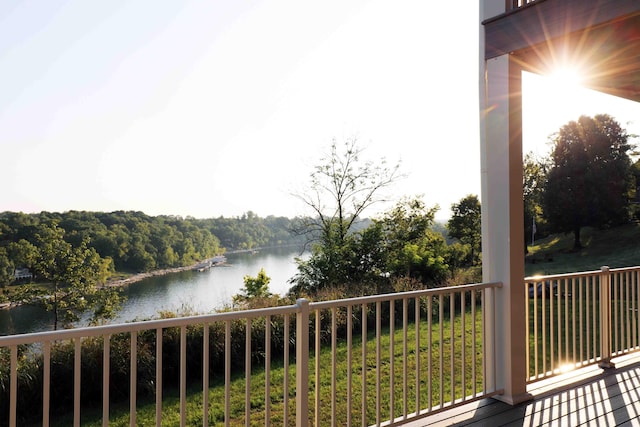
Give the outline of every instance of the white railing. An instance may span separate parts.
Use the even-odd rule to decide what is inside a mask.
[[[486,372],[494,372],[495,343],[485,342],[486,330],[494,327],[492,316],[482,310],[488,298],[494,298],[498,283],[443,288],[314,303],[303,300],[288,306],[52,332],[0,337],[0,425],[15,426],[38,417],[44,427],[66,418],[69,425],[84,426],[92,395],[97,394],[102,415],[93,417],[107,427],[113,406],[129,403],[129,411],[123,415],[131,426],[138,425],[143,412],[151,413],[157,426],[163,425],[168,405],[166,395],[176,389],[179,396],[172,413],[179,413],[179,425],[192,425],[197,417],[203,426],[221,423],[225,425],[399,425],[469,401],[497,394],[495,378],[486,378]],[[196,384],[201,391],[201,408],[196,415],[187,407]]]
[[[611,358],[640,349],[640,317],[637,312],[640,305],[640,267],[613,269],[604,266],[598,271],[569,274],[530,277],[525,279],[525,296],[528,321],[526,335],[529,339],[526,358],[527,362],[528,381],[533,382],[553,376],[574,368],[598,363],[601,367],[609,367]]]

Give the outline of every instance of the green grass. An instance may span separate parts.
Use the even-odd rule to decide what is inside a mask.
[[[606,265],[612,268],[634,266],[640,264],[640,225],[635,223],[604,230],[600,230],[588,227],[583,229],[581,233],[581,240],[584,248],[577,252],[573,250],[573,234],[560,234],[547,237],[536,242],[535,246],[529,246],[529,254],[526,258],[525,269],[526,276],[555,274],[584,271],[597,270]]]
[[[394,348],[394,379],[391,383],[390,345],[391,337],[388,324],[383,327],[380,344],[381,349],[379,406],[376,400],[376,388],[377,368],[375,331],[369,328],[366,344],[366,374],[367,392],[365,404],[368,424],[375,423],[378,406],[382,421],[390,418],[391,392],[392,388],[394,399],[394,416],[403,414],[405,401],[403,397],[406,392],[408,413],[415,411],[416,381],[416,354],[420,359],[421,368],[419,380],[420,409],[439,404],[451,400],[452,393],[456,399],[482,390],[482,369],[479,357],[476,369],[476,383],[473,384],[471,368],[465,370],[465,391],[461,387],[462,380],[461,365],[461,336],[465,336],[466,348],[466,366],[472,365],[472,326],[471,315],[467,311],[464,326],[460,315],[454,316],[454,367],[455,384],[452,392],[450,371],[451,355],[451,343],[448,336],[451,327],[448,314],[441,325],[436,323],[432,325],[430,342],[427,321],[423,315],[420,327],[420,349],[415,348],[415,325],[410,323],[406,329],[409,345],[407,356],[407,388],[403,387],[404,360],[402,342],[405,331],[398,324],[393,336]],[[362,377],[361,354],[362,344],[358,328],[353,337],[353,359],[351,367],[347,365],[347,344],[344,336],[339,337],[335,353],[337,378],[336,412],[338,416],[338,425],[345,425],[347,413],[351,411],[354,425],[360,425],[362,400],[361,389]],[[323,345],[320,354],[320,425],[330,425],[331,393],[331,349],[329,343]],[[265,375],[263,365],[252,369],[250,425],[264,425],[265,409],[264,405]],[[282,425],[284,368],[282,360],[272,361],[271,372],[271,412],[273,425]],[[237,373],[231,380],[231,425],[245,425],[245,406],[244,397],[245,379],[243,373]],[[209,392],[210,406],[208,413],[209,425],[222,425],[224,418],[224,388],[219,378],[213,378]],[[187,409],[187,426],[202,426],[202,397],[201,382],[189,386]],[[163,402],[163,426],[179,425],[179,397],[174,389],[165,394]],[[155,425],[155,401],[139,401],[137,407],[137,426]],[[128,402],[111,407],[110,426],[129,426]],[[295,425],[295,364],[290,366],[289,393],[289,425]],[[310,418],[315,413],[315,356],[312,349],[310,364]],[[101,426],[101,409],[93,411],[83,409],[82,426]],[[476,354],[483,355],[479,308],[476,312]],[[347,408],[347,372],[350,368],[352,374],[352,408]],[[427,366],[427,358],[430,353],[435,364],[429,374]],[[69,425],[71,419],[56,420],[52,425]],[[444,381],[440,385],[440,357],[442,357],[443,375]],[[444,333],[441,341],[440,336],[441,326]]]

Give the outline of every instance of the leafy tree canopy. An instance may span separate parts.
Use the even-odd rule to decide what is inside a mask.
[[[481,239],[481,205],[477,195],[468,195],[457,203],[451,204],[452,215],[447,224],[447,228],[449,236],[458,239],[461,243],[469,246],[470,250],[470,257],[471,264],[475,264],[477,260],[476,257],[480,253]]]
[[[621,224],[629,220],[630,172],[630,160],[627,152],[632,148],[628,141],[629,135],[610,115],[602,114],[594,117],[582,116],[576,121],[569,122],[560,129],[554,141],[544,199],[544,213],[551,229],[558,232],[574,232],[574,249],[581,249],[580,231],[582,227],[589,226],[601,227]]]

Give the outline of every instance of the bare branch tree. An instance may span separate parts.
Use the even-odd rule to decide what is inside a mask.
[[[358,146],[357,138],[350,138],[340,148],[334,138],[328,154],[322,158],[311,174],[309,187],[303,193],[293,194],[310,208],[314,215],[301,221],[298,231],[305,234],[315,241],[329,242],[341,246],[355,223],[365,210],[375,204],[390,200],[382,191],[404,177],[399,170],[400,163],[390,167],[384,157],[377,161],[365,161],[361,159],[364,149]]]

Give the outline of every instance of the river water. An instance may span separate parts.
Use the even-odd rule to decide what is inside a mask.
[[[253,253],[237,253],[227,254],[227,264],[214,267],[205,272],[188,271],[149,278],[126,286],[123,291],[127,299],[117,317],[110,323],[118,323],[155,317],[163,310],[184,313],[208,313],[231,304],[232,295],[238,294],[244,285],[244,276],[249,275],[255,277],[262,267],[271,279],[269,286],[270,292],[282,295],[286,294],[290,286],[288,281],[297,271],[294,258],[300,255],[300,249],[288,247],[263,250]],[[6,310],[0,310],[0,335],[45,331],[53,329],[53,316],[39,307],[22,306]],[[302,258],[308,257],[304,253]]]

